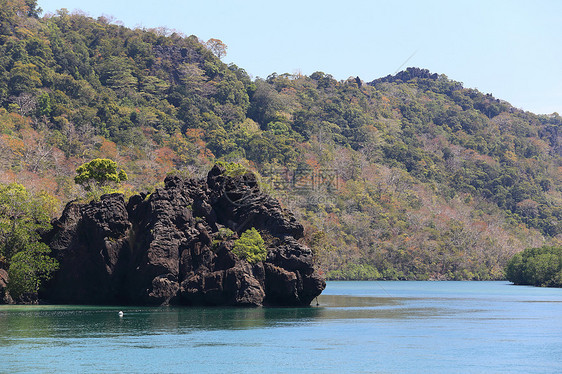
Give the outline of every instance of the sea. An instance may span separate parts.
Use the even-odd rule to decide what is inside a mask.
[[[0,373],[562,373],[562,289],[515,286],[507,282],[489,282],[331,281],[324,292],[309,307],[287,308],[80,306],[0,306]]]

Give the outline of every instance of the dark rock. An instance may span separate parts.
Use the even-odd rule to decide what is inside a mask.
[[[103,195],[99,202],[94,202],[86,205],[72,204],[68,205],[54,227],[49,244],[60,264],[60,270],[48,285],[46,296],[54,302],[81,303],[117,303],[121,300],[120,285],[126,274],[126,263],[128,262],[129,232],[130,225],[122,194]]]
[[[254,272],[254,268],[246,262],[225,271],[224,291],[228,299],[228,304],[235,305],[257,306],[262,305],[265,296],[265,292],[260,282],[263,278],[258,277],[264,273],[261,271]]]
[[[207,180],[190,180],[173,177],[165,178],[164,187],[149,195],[132,196],[126,205],[121,194],[103,195],[98,203],[67,205],[60,219],[53,222],[53,230],[44,237],[61,265],[59,270],[42,295],[48,301],[60,303],[132,304],[153,305],[172,304],[195,305],[306,305],[325,288],[325,283],[314,269],[311,250],[295,240],[303,236],[303,228],[289,211],[282,208],[277,201],[260,192],[255,176],[250,173],[235,177],[227,177],[221,168],[215,167],[209,172]],[[238,258],[231,252],[237,235],[253,227],[274,239],[264,263],[251,264]],[[229,238],[222,238],[219,230],[226,227],[236,232]]]
[[[312,251],[305,246],[299,243],[291,237],[285,237],[283,242],[268,252],[266,263],[266,303],[273,305],[309,305],[312,300],[320,294],[312,290],[325,289],[325,282],[316,272],[313,263],[313,258]]]
[[[266,231],[270,234],[277,237],[291,236],[296,239],[303,237],[304,227],[298,223],[291,212],[281,207],[278,201],[260,192],[254,174],[250,173],[235,177],[228,177],[223,174],[224,170],[215,165],[208,175],[207,184],[212,190],[210,200],[219,221],[234,231],[240,233],[252,227],[262,231]]]

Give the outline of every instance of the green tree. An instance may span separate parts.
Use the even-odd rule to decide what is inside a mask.
[[[267,250],[263,239],[260,234],[254,227],[241,234],[240,238],[235,241],[233,250],[232,251],[235,255],[242,259],[246,260],[250,263],[256,263],[261,261],[265,261],[267,254]]]
[[[49,256],[50,252],[50,248],[46,244],[38,242],[33,242],[26,245],[24,250],[17,253],[12,257],[8,272],[9,278],[8,290],[13,298],[18,298],[25,294],[37,294],[43,281],[50,279],[52,275],[58,268],[58,262],[53,258]]]
[[[506,267],[506,278],[510,281],[516,284],[540,286],[547,286],[562,287],[562,247],[543,246],[539,248],[529,248],[520,253],[515,254],[509,261]]]
[[[5,261],[10,262],[12,256],[19,252],[24,250],[28,244],[38,241],[40,237],[40,233],[50,229],[50,214],[53,210],[53,205],[47,194],[35,195],[30,194],[21,184],[14,183],[7,185],[0,185],[0,257],[4,257]]]
[[[38,115],[45,116],[50,116],[52,109],[50,97],[47,93],[43,93],[38,97],[37,102],[37,111]]]
[[[32,91],[36,87],[42,86],[41,76],[37,70],[37,66],[33,64],[29,63],[25,64],[20,61],[15,61],[14,66],[10,72],[9,88],[13,95],[18,95],[22,93]]]
[[[224,170],[223,174],[230,177],[234,177],[243,175],[249,172],[247,168],[240,164],[235,162],[218,161],[217,160],[216,165],[222,168],[224,168]]]
[[[111,183],[117,184],[128,179],[127,175],[122,168],[118,170],[117,163],[109,159],[102,159],[98,158],[82,165],[76,169],[77,176],[75,178],[75,183],[82,185],[86,191],[98,190],[102,190]]]
[[[50,215],[54,210],[55,203],[52,197],[46,194],[32,195],[21,185],[14,183],[9,185],[0,185],[0,263],[5,262],[8,266],[9,281],[8,286],[12,297],[17,298],[27,293],[37,293],[42,282],[49,279],[58,266],[57,261],[49,256],[50,250],[46,244],[39,242],[41,233],[50,228]]]
[[[100,77],[100,81],[115,90],[122,90],[134,88],[138,83],[138,79],[132,74],[132,69],[127,59],[119,57],[111,57],[102,67]]]

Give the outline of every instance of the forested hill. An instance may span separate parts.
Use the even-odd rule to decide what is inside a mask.
[[[77,166],[98,157],[114,159],[130,176],[123,188],[125,193],[154,190],[168,172],[201,177],[218,160],[238,162],[260,174],[262,187],[276,196],[306,224],[305,240],[318,254],[320,265],[330,278],[441,279],[495,279],[503,277],[503,267],[513,253],[547,243],[554,245],[562,243],[562,118],[558,115],[537,115],[514,108],[508,103],[423,69],[414,68],[367,83],[356,77],[341,82],[320,71],[309,76],[285,74],[253,79],[241,68],[221,62],[225,47],[218,39],[204,43],[194,36],[187,37],[164,29],[130,29],[99,18],[59,11],[57,15],[40,17],[35,0],[0,0],[0,183],[19,182],[32,192],[46,191],[59,201],[59,211],[66,201],[86,196],[73,180]]]

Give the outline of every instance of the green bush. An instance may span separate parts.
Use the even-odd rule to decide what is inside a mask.
[[[242,259],[244,259],[253,264],[261,261],[265,261],[267,252],[264,242],[260,234],[255,228],[251,228],[243,233],[234,243],[234,247],[232,251],[235,255]]]
[[[248,169],[242,165],[238,163],[232,162],[219,161],[215,164],[225,169],[223,173],[223,175],[231,177],[240,176],[246,174],[248,171]]]
[[[42,282],[51,278],[52,274],[58,269],[58,262],[53,258],[49,256],[50,248],[44,243],[35,242],[27,245],[25,249],[17,253],[12,257],[9,269],[9,279],[8,288],[12,297],[17,298],[25,294],[37,294]]]
[[[0,184],[0,258],[7,266],[9,277],[8,288],[12,297],[16,299],[25,294],[37,293],[42,282],[49,279],[58,266],[57,260],[49,256],[50,248],[45,244],[40,242],[41,234],[50,228],[50,215],[56,202],[53,197],[45,193],[35,194],[28,191],[20,184],[14,183],[9,185]]]
[[[562,247],[556,247],[544,246],[539,248],[530,248],[513,256],[509,261],[505,270],[507,279],[515,284],[541,286],[562,287]]]

